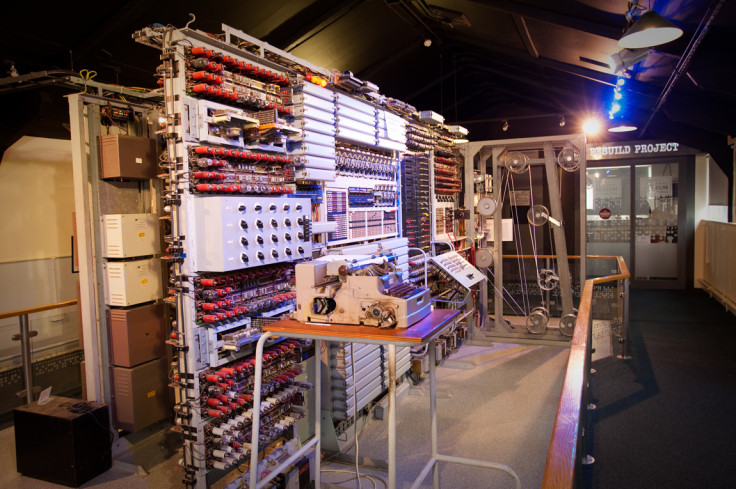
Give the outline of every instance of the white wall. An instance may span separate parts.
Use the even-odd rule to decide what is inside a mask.
[[[694,222],[695,232],[694,255],[694,287],[701,288],[700,280],[704,277],[705,249],[705,239],[702,221],[707,220],[721,222],[728,222],[727,192],[725,204],[723,200],[724,190],[728,188],[727,177],[709,155],[697,155],[696,159],[695,182],[695,211]]]
[[[0,313],[76,299],[77,275],[71,273],[70,245],[74,204],[71,147],[70,141],[30,137],[23,137],[7,150],[0,164],[0,220],[2,227],[0,240]],[[32,329],[40,334],[33,340],[34,358],[75,347],[79,333],[78,318],[76,306],[33,314],[29,318]],[[11,340],[12,335],[18,333],[18,318],[0,319],[0,368],[19,364],[19,343]]]

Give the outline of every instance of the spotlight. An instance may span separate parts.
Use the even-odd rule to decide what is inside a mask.
[[[429,47],[432,45],[432,40],[430,38],[426,38],[423,43],[424,46],[428,48]]]
[[[637,63],[646,59],[649,54],[649,49],[641,48],[643,49],[624,49],[610,56],[608,60],[608,64],[614,74],[624,71]]]
[[[583,130],[586,135],[594,135],[600,132],[601,126],[601,122],[596,118],[590,118],[583,123]]]
[[[559,125],[560,127],[564,127],[566,125],[566,121],[564,115],[561,115],[559,121]]]
[[[503,121],[503,124],[502,129],[504,132],[508,131],[509,127],[510,127],[508,121]]]
[[[646,48],[655,46],[670,42],[682,36],[683,32],[682,30],[660,15],[655,12],[650,10],[639,18],[626,32],[618,43],[620,47],[629,49]]]

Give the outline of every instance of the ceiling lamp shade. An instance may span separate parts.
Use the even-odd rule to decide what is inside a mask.
[[[650,10],[639,18],[626,32],[623,37],[619,40],[619,46],[623,48],[632,49],[645,48],[660,45],[674,40],[683,35],[683,30],[677,27],[666,19],[655,12]]]
[[[610,127],[607,132],[618,133],[629,132],[637,130],[638,128],[637,126],[629,122],[622,122],[615,126]]]

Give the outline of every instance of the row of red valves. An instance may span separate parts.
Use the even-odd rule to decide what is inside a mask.
[[[283,86],[287,86],[289,82],[288,76],[242,61],[238,60],[232,56],[216,52],[213,50],[200,46],[191,49],[190,54],[199,58],[192,60],[192,65],[196,68],[216,72],[225,70],[226,67],[232,70],[236,70],[247,74],[261,80]]]
[[[195,155],[208,155],[234,158],[269,163],[291,163],[291,159],[289,156],[281,155],[277,155],[225,148],[221,147],[205,146],[195,146],[192,150]],[[219,164],[213,165],[218,167]]]
[[[253,193],[266,194],[289,194],[294,191],[289,187],[283,186],[255,185],[246,184],[248,185],[235,184],[231,185],[221,184],[196,184],[195,189],[199,192],[212,192],[235,193],[245,193],[249,194]]]
[[[264,100],[262,96],[255,97],[251,94],[254,92],[246,93],[233,89],[229,90],[218,86],[214,86],[204,83],[192,85],[191,90],[196,94],[209,96],[222,99],[227,101],[248,104],[253,104],[265,109],[274,109],[283,114],[290,115],[293,111],[292,107],[281,104],[268,100]]]

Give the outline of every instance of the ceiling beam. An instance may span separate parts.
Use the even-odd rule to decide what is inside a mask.
[[[567,14],[541,8],[528,4],[506,0],[469,0],[490,9],[547,23],[559,25],[606,38],[618,40],[623,35],[624,20],[623,11],[620,15],[610,14],[606,16],[607,23],[603,24]],[[578,6],[581,2],[554,2],[555,5],[570,5],[574,3]]]
[[[536,58],[530,57],[523,51],[495,44],[486,43],[474,38],[454,32],[448,32],[446,36],[463,46],[461,51],[470,52],[465,45],[469,45],[477,48],[475,54],[484,58],[486,62],[492,63],[501,61],[508,65],[519,68],[524,63],[537,65],[611,87],[615,87],[617,79],[614,75],[542,57]],[[657,98],[659,90],[635,80],[627,80],[627,89],[648,97]]]
[[[361,4],[365,0],[317,0],[283,22],[265,36],[263,40],[288,52],[294,49],[325,29]]]
[[[524,17],[517,15],[512,15],[513,22],[519,34],[521,40],[530,55],[535,58],[539,58],[539,53],[532,38],[525,20]]]

